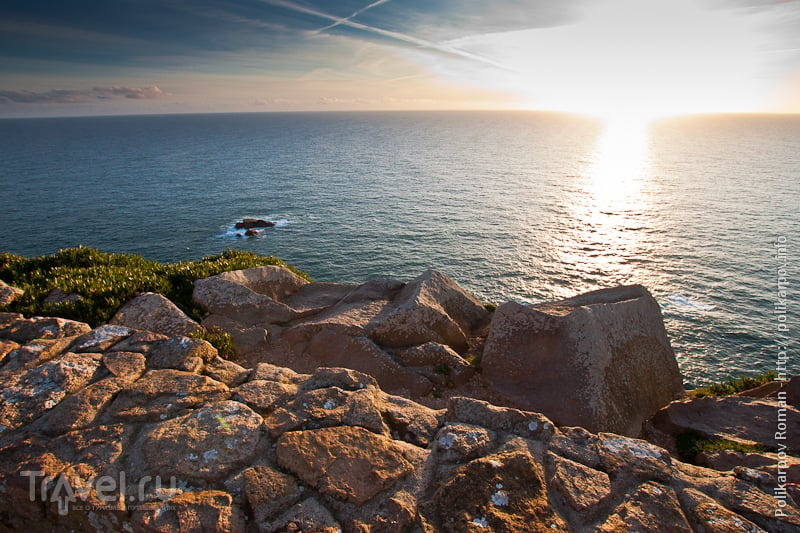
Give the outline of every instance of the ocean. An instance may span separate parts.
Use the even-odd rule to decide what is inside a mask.
[[[538,112],[397,112],[393,113],[294,113],[142,116],[0,120],[0,250],[33,257],[80,244],[111,252],[130,252],[166,262],[194,259],[233,248],[281,257],[321,281],[360,282],[382,275],[408,281],[429,267],[441,270],[485,302],[536,302],[618,284],[642,283],[657,297],[688,388],[775,369],[780,346],[789,345],[790,373],[796,373],[797,285],[796,259],[800,234],[800,116],[726,115],[664,119],[647,125],[630,120],[606,123],[574,115]],[[244,217],[268,218],[278,223],[255,237],[238,237],[233,224]],[[779,329],[777,278],[781,267],[789,283],[786,317],[787,340]]]

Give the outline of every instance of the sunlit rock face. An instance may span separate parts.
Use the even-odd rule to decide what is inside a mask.
[[[90,329],[84,324],[0,314],[0,341],[11,350],[0,363],[0,531],[204,531],[211,532],[378,531],[797,531],[800,527],[796,484],[780,482],[773,471],[739,467],[723,472],[682,463],[666,449],[646,441],[610,433],[593,433],[578,427],[559,427],[541,413],[494,405],[471,397],[452,397],[438,410],[383,391],[374,377],[348,368],[318,368],[306,374],[263,362],[248,369],[220,358],[212,346],[116,326]],[[786,488],[781,500],[773,494],[777,480]]]
[[[559,424],[585,427],[593,431],[608,431],[634,436],[638,435],[643,421],[672,400],[682,391],[682,379],[664,327],[658,304],[643,286],[625,286],[597,291],[551,303],[527,306],[512,302],[500,306],[495,312],[484,350],[482,365],[484,376],[494,388],[524,408],[541,412]]]
[[[264,362],[289,367],[298,372],[312,372],[319,367],[347,367],[371,374],[386,391],[418,399],[430,395],[434,390],[464,384],[475,372],[465,357],[489,321],[490,314],[479,301],[446,275],[430,269],[408,283],[387,279],[374,279],[363,284],[309,283],[284,268],[262,267],[257,269],[229,272],[195,282],[193,299],[210,314],[202,325],[219,327],[231,333],[237,352],[238,363],[252,366]]]

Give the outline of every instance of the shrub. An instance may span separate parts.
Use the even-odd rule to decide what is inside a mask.
[[[202,318],[202,311],[191,299],[194,281],[226,271],[270,265],[285,266],[307,280],[308,275],[274,257],[257,255],[251,252],[228,250],[220,254],[193,261],[165,264],[148,260],[133,254],[111,254],[84,247],[64,249],[53,255],[36,258],[27,258],[7,253],[0,254],[0,279],[24,290],[23,296],[6,307],[6,311],[18,312],[28,316],[57,314],[62,317],[86,322],[93,327],[106,323],[120,306],[141,292],[157,292],[168,298],[191,317],[197,319]],[[43,303],[44,298],[56,287],[66,292],[80,294],[83,298],[77,302],[61,304],[55,307]]]

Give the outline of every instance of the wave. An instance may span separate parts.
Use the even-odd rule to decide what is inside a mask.
[[[664,302],[663,307],[668,310],[674,310],[680,312],[707,312],[715,309],[715,305],[699,300],[698,298],[680,293],[668,296]]]

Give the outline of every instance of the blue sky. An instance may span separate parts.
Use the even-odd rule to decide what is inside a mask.
[[[0,116],[36,116],[89,114],[362,109],[554,109],[607,115],[729,111],[800,112],[800,2],[752,0],[558,0],[341,0],[186,0],[28,1],[5,0],[0,6]]]

